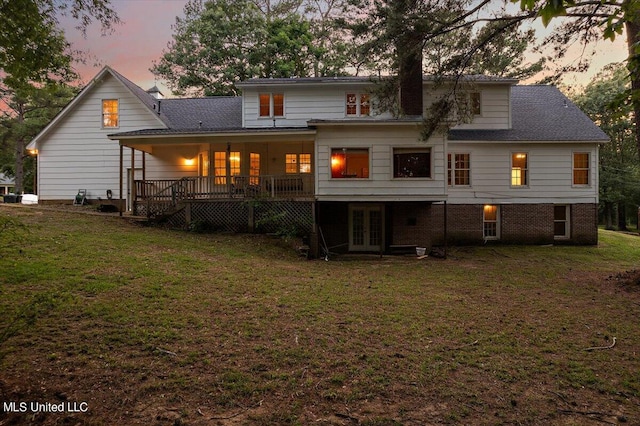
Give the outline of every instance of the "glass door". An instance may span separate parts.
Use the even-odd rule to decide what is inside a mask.
[[[380,251],[383,244],[383,211],[381,205],[351,205],[349,208],[349,251]]]

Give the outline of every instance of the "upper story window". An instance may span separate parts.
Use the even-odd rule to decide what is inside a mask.
[[[512,153],[511,162],[511,187],[524,187],[528,185],[528,153]]]
[[[352,93],[346,93],[346,116],[369,116],[371,111],[370,106],[370,95],[366,93]]]
[[[589,153],[577,153],[577,152],[573,154],[573,185],[589,185],[590,165],[590,157]]]
[[[260,93],[259,96],[259,117],[284,117],[284,93]]]
[[[365,148],[343,148],[341,149],[331,149],[331,178],[369,178],[369,150]]]
[[[116,99],[103,99],[102,102],[102,128],[115,128],[119,127],[119,101]]]
[[[453,154],[449,153],[447,158],[448,166],[448,185],[453,186],[470,186],[470,154],[466,153],[460,154],[459,153]]]
[[[304,154],[306,153],[297,154],[285,154],[285,170],[287,174],[311,173],[311,154]]]
[[[394,148],[393,153],[393,178],[427,178],[431,177],[431,154],[430,149],[426,148],[419,149],[411,148]]]

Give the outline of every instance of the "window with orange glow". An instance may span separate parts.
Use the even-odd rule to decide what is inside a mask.
[[[589,185],[589,175],[590,169],[589,162],[589,153],[573,153],[573,185]]]
[[[513,153],[511,161],[512,166],[511,169],[511,186],[515,187],[528,186],[528,154],[524,153]]]
[[[117,128],[119,125],[119,105],[117,99],[106,99],[102,101],[102,124],[103,128]]]
[[[299,154],[299,172],[302,173],[311,173],[311,154]]]
[[[259,117],[284,117],[284,94],[280,93],[263,93],[259,95]]]
[[[498,206],[494,205],[485,205],[483,209],[483,235],[484,239],[498,239],[499,235],[498,226]]]
[[[226,184],[226,172],[227,168],[226,153],[225,151],[214,152],[214,168],[215,184]],[[240,152],[231,152],[229,157],[230,171],[230,176],[235,176],[240,174]]]
[[[331,154],[331,174],[332,178],[369,178],[369,149],[362,149],[346,148],[344,149],[332,149]]]
[[[255,185],[259,185],[260,167],[260,153],[250,153],[250,184]]]
[[[286,154],[285,157],[285,172],[288,174],[297,174],[298,172],[297,154]]]

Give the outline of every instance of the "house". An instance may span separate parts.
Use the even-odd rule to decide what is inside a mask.
[[[14,179],[8,176],[3,173],[0,173],[0,195],[6,195],[14,192],[15,184]]]
[[[386,252],[399,248],[436,245],[444,242],[479,243],[494,240],[509,243],[554,243],[593,244],[597,243],[598,149],[608,138],[594,123],[553,86],[519,86],[514,79],[466,76],[456,95],[460,107],[448,116],[453,128],[436,130],[426,141],[421,136],[423,116],[396,118],[389,113],[376,111],[372,79],[365,77],[254,79],[238,83],[243,96],[188,99],[162,99],[157,90],[149,94],[107,66],[28,146],[38,151],[38,186],[41,203],[71,200],[79,188],[85,188],[91,200],[110,195],[121,207],[141,216],[161,217],[177,225],[204,223],[223,229],[275,231],[294,228],[310,233],[314,247],[323,246],[333,251]],[[452,84],[424,78],[420,111],[443,96]]]

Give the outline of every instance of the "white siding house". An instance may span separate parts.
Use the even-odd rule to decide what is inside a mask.
[[[398,117],[377,110],[374,79],[357,77],[282,79],[253,79],[238,84],[244,94],[239,98],[156,99],[107,67],[30,145],[39,151],[40,198],[44,200],[71,199],[79,188],[88,187],[92,199],[119,184],[121,163],[125,182],[128,168],[137,169],[134,185],[125,186],[118,198],[130,196],[133,213],[164,217],[183,225],[196,220],[233,230],[269,230],[275,217],[310,234],[313,246],[336,251],[390,252],[394,249],[454,242],[479,243],[495,240],[510,243],[560,243],[592,244],[597,241],[598,147],[607,140],[606,135],[553,86],[518,86],[516,80],[477,76],[464,77],[459,84],[423,79],[422,107],[427,115],[430,106],[445,95],[455,100],[456,108],[448,114],[450,128],[441,127],[424,139],[422,117]],[[101,126],[103,99],[118,99],[120,120],[117,128]]]

